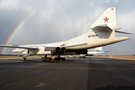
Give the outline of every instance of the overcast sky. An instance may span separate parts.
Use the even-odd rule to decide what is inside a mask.
[[[111,7],[116,7],[117,21],[117,26],[121,26],[124,27],[120,30],[123,31],[130,32],[134,34],[134,35],[129,35],[117,34],[117,36],[131,36],[131,39],[126,41],[121,42],[107,46],[102,47],[106,51],[111,51],[106,53],[107,54],[113,54],[126,55],[135,54],[135,5],[135,0],[0,0],[0,44],[5,44],[11,34],[22,20],[24,20],[30,13],[34,11],[35,12],[32,17],[29,18],[22,27],[17,33],[14,37],[10,44],[16,45],[33,44],[39,44],[55,42],[67,40],[82,34],[86,33],[91,28],[89,28],[92,23],[108,8]],[[11,49],[7,49],[5,53],[11,53]],[[1,52],[2,48],[0,48]]]

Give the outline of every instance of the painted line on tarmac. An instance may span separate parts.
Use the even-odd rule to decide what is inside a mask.
[[[85,69],[98,70],[120,70],[127,71],[125,70],[131,71],[135,71],[135,69],[125,69],[113,68],[74,68],[62,67],[31,67],[34,68],[43,68],[50,69],[48,68],[59,69]]]

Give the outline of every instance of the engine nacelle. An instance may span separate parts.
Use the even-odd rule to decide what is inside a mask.
[[[65,48],[55,47],[45,47],[44,51],[51,51],[52,54],[57,54],[64,53],[65,52]]]

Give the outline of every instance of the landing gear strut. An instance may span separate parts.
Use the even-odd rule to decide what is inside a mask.
[[[57,58],[54,59],[60,61],[65,61],[65,58],[61,58],[59,54]]]
[[[26,53],[25,55],[24,53],[22,61],[23,60],[27,60],[26,56],[27,57]]]

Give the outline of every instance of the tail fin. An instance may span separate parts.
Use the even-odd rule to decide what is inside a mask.
[[[113,8],[108,8],[95,22],[89,27],[92,28],[96,26],[105,26],[112,27],[116,27],[116,14],[115,7],[111,7]]]
[[[111,7],[113,8],[109,8],[96,20],[90,27],[93,31],[94,33],[98,35],[99,38],[106,38],[115,37],[115,30],[122,28],[120,27],[116,27],[116,11],[115,7]]]

